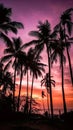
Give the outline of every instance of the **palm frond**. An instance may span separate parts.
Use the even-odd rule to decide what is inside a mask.
[[[10,48],[6,48],[4,51],[4,54],[9,54],[7,53],[11,54],[16,52],[15,51],[12,47],[8,47]]]
[[[69,14],[72,10],[73,12],[73,8],[70,8],[66,10],[65,9],[64,14]]]
[[[4,69],[4,71],[8,71],[9,68],[12,61],[11,59],[5,66]]]
[[[60,23],[58,24],[54,27],[54,31],[59,32],[60,28]]]
[[[10,23],[7,23],[6,26],[6,28],[5,32],[7,33],[11,31],[12,32],[16,34],[17,34],[18,31],[17,28]]]
[[[68,39],[73,41],[73,37],[71,37]]]
[[[22,45],[20,49],[23,48],[29,47],[30,46],[35,45],[40,42],[38,41],[40,40],[33,40],[29,42]]]
[[[13,55],[5,55],[7,56],[3,56],[1,59],[1,62],[5,62],[11,59],[12,56],[13,58]]]
[[[13,37],[12,39],[13,41],[13,46],[16,51],[22,50],[19,48],[21,48],[22,42],[22,41],[20,37],[16,38]]]
[[[12,9],[11,8],[7,8],[2,4],[0,4],[0,23],[10,22],[11,20],[10,15],[11,17],[12,11]]]
[[[40,34],[41,35],[38,31],[30,31],[29,34],[31,36],[35,36],[36,38],[40,38]]]
[[[67,27],[70,37],[71,35],[73,25],[73,23],[69,22],[67,22]]]
[[[12,46],[12,43],[10,39],[2,32],[0,32],[0,38],[3,39],[6,44],[7,47]]]
[[[10,25],[14,26],[14,27],[19,29],[24,28],[24,25],[20,22],[13,21],[9,23]]]

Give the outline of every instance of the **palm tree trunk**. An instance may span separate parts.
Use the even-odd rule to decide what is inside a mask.
[[[62,28],[60,24],[60,32],[61,44],[61,70],[62,82],[62,92],[63,102],[64,114],[68,113],[67,112],[66,103],[65,98],[64,85],[64,75],[63,62],[63,48],[62,35],[61,34]],[[64,29],[64,31],[65,31],[65,30]]]
[[[65,99],[64,86],[64,75],[63,62],[63,53],[62,55],[63,51],[61,54],[61,63],[62,67],[61,65],[61,70],[62,74],[61,72],[62,76],[62,91],[63,101],[64,113],[65,115],[67,112],[66,103]]]
[[[34,73],[32,76],[32,83],[31,90],[30,103],[30,115],[32,111],[32,99],[33,91],[33,87],[34,77]]]
[[[49,52],[50,54],[48,47],[47,48],[48,60],[49,73],[49,77],[50,85],[50,100],[51,112],[52,120],[53,118],[53,105],[52,94],[52,90],[51,81],[50,76],[51,78],[51,73],[50,60],[50,56]]]
[[[69,63],[70,73],[72,85],[73,85],[73,80],[72,67],[70,57],[68,49],[68,47],[66,47],[68,60]]]
[[[47,101],[48,113],[50,113],[49,104],[48,93],[48,89],[47,92]]]
[[[21,90],[22,80],[23,74],[22,70],[22,66],[21,65],[21,69],[20,82],[19,90],[18,101],[17,108],[17,112],[19,112],[19,108],[20,104],[19,106],[20,102],[20,98]]]
[[[28,113],[28,68],[27,71],[27,96],[26,100],[27,108],[27,115]]]
[[[73,79],[72,68],[71,61],[68,49],[66,38],[66,35],[65,38],[66,49],[68,60],[70,72],[71,80],[73,86]],[[65,24],[64,26],[64,36],[65,34]]]
[[[16,58],[15,60],[15,64],[14,77],[14,82],[13,95],[13,111],[16,111],[15,108],[16,110],[15,105],[15,89],[16,77]]]
[[[42,96],[42,100],[43,108],[44,113],[45,113],[45,109],[44,102],[44,98]]]

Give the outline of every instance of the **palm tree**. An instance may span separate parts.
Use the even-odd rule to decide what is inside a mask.
[[[2,90],[5,95],[7,89],[11,89],[9,90],[12,91],[14,86],[12,78],[12,74],[10,72],[6,72],[4,75],[3,84],[3,89]]]
[[[21,90],[22,82],[24,71],[26,64],[25,65],[26,61],[25,62],[26,58],[26,53],[21,51],[20,50],[18,58],[18,62],[17,67],[18,65],[17,70],[17,71],[20,75],[20,82],[19,89],[18,100],[17,107],[17,111],[19,111],[20,102],[20,98]]]
[[[41,94],[42,98],[43,108],[45,114],[45,111],[44,100],[43,100],[45,96],[45,94],[43,90],[42,90]]]
[[[64,85],[64,64],[66,61],[66,59],[64,55],[65,46],[65,42],[63,41],[62,37],[63,38],[62,36],[64,35],[62,34],[61,33],[63,33],[62,29],[60,32],[60,34],[61,39],[60,37],[53,45],[53,50],[54,50],[51,56],[52,62],[53,64],[54,61],[57,62],[57,57],[59,57],[61,70],[62,84],[62,89],[63,101],[64,113],[65,115],[67,111],[65,98]]]
[[[63,13],[60,18],[60,22],[56,27],[58,28],[55,28],[60,30],[61,27],[64,32],[64,37],[66,46],[66,50],[69,64],[70,73],[72,85],[73,85],[73,79],[72,68],[70,56],[69,52],[69,48],[71,44],[70,43],[69,41],[69,46],[67,45],[68,41],[67,42],[68,36],[67,35],[68,33],[70,37],[71,36],[73,23],[72,22],[71,14],[73,10],[73,8],[70,8],[65,11]]]
[[[11,61],[5,65],[0,61],[0,87],[3,86],[2,89],[2,93],[5,95],[7,91],[8,90],[12,91],[14,86],[12,76],[12,74],[8,71],[10,64]]]
[[[55,81],[51,79],[53,77],[51,76],[49,81],[49,73],[46,73],[46,74],[42,80],[41,81],[41,87],[43,84],[46,88],[47,92],[47,100],[48,110],[49,112],[49,104],[48,97],[48,93],[50,93],[50,105],[53,104],[52,99],[52,91],[50,89],[50,83],[52,87],[52,85],[55,86]],[[53,111],[53,108],[51,108],[52,110],[50,111]]]
[[[40,63],[40,59],[42,57],[36,55],[36,53],[35,50],[32,49],[31,47],[28,51],[26,55],[25,68],[24,68],[25,73],[27,73],[27,98],[26,98],[26,103],[28,107],[28,87],[29,85],[28,85],[29,77],[28,77],[28,72],[30,70],[30,74],[32,74],[32,87],[31,87],[31,97],[30,97],[30,113],[31,113],[31,110],[32,108],[31,108],[31,105],[32,105],[33,83],[34,82],[34,78],[38,78],[38,76],[42,76],[42,71],[44,71],[44,68],[43,68],[46,65],[42,63]],[[28,110],[27,110],[27,113],[28,113]],[[27,108],[28,109],[28,108]]]
[[[63,13],[61,16],[61,24],[63,25],[64,29],[64,36],[66,33],[66,29],[68,29],[68,34],[71,35],[73,23],[72,24],[71,13],[73,10],[73,8],[69,8],[71,9],[68,9],[64,12]],[[70,58],[68,46],[66,45],[67,56],[68,58],[69,65],[71,78],[72,84],[73,86],[73,77],[72,70],[71,59]],[[65,35],[65,42],[67,45],[67,40]]]
[[[5,55],[6,54],[3,58],[2,56],[2,61],[4,61],[5,62],[10,60],[10,58],[13,62],[13,63],[12,67],[14,68],[14,84],[13,93],[13,97],[14,107],[15,107],[15,89],[16,77],[17,67],[18,63],[18,59],[20,55],[20,51],[22,50],[18,51],[21,47],[22,43],[22,42],[20,38],[20,37],[16,38],[11,39],[14,41],[11,41],[11,46],[7,47],[4,51]],[[15,109],[15,108],[14,108],[14,109]]]
[[[28,103],[28,93],[29,81],[29,73],[28,73],[30,69],[30,67],[33,61],[32,60],[32,49],[30,48],[26,54],[26,58],[25,63],[26,64],[24,69],[24,73],[27,74],[27,88],[26,93],[27,91],[26,100],[26,104],[25,102],[26,105],[24,106],[24,110],[26,106],[27,111],[26,109],[26,112],[28,115],[28,106],[29,108]]]
[[[40,57],[41,59],[40,55],[38,58],[37,55],[35,56],[33,52],[33,54],[35,57],[32,59],[31,60],[32,62],[30,66],[30,70],[32,75],[32,82],[31,91],[30,104],[30,114],[32,111],[32,102],[33,88],[34,78],[36,78],[37,80],[38,76],[42,76],[42,72],[45,72],[44,66],[46,66],[46,65],[40,62]]]
[[[48,114],[50,110],[49,109],[49,98],[48,100],[49,96],[48,98],[49,89],[48,86],[49,88],[48,83],[48,75],[46,73],[46,77],[45,75],[44,79],[41,80],[41,87],[45,82],[45,86],[47,91],[47,102],[48,112]],[[42,84],[42,82],[43,82],[43,83]]]
[[[36,37],[37,39],[36,40],[32,40],[32,41],[28,43],[23,45],[23,47],[27,47],[31,45],[35,45],[35,49],[38,56],[41,52],[42,50],[43,52],[44,46],[46,46],[46,50],[48,58],[48,67],[49,71],[48,69],[49,73],[49,80],[50,82],[51,68],[50,60],[51,50],[51,46],[50,45],[52,40],[55,38],[56,34],[55,33],[51,33],[50,24],[48,21],[47,19],[44,23],[40,22],[39,23],[38,27],[37,25],[38,31],[31,31],[29,34]],[[53,109],[51,109],[51,114],[53,117]],[[51,108],[53,108],[53,104],[51,104]],[[51,88],[50,86],[50,90],[51,92]],[[50,85],[51,87],[51,84]]]
[[[2,4],[0,4],[0,38],[4,40],[5,41],[7,46],[10,46],[11,42],[7,35],[9,33],[7,32],[12,32],[16,34],[17,34],[18,29],[19,29],[23,28],[23,24],[19,22],[13,21],[12,21],[11,17],[12,13],[12,9],[11,8],[7,8]]]

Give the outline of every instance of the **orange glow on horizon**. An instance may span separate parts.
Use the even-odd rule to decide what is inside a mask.
[[[60,88],[56,89],[58,88],[51,89],[53,90],[52,98],[53,96],[53,105],[54,109],[63,109],[63,102],[62,97],[61,86]],[[65,95],[67,107],[67,109],[73,109],[73,92],[71,87],[70,86],[70,91],[66,86],[65,91]],[[41,94],[42,90],[41,88],[38,88],[34,87],[33,92],[33,97],[36,101],[37,102],[41,104],[41,108],[42,107],[42,98]],[[21,92],[21,96],[26,96],[27,92],[26,94],[26,86],[23,85],[22,88]],[[46,96],[43,98],[45,106],[46,110],[47,108],[47,96]],[[16,90],[16,96],[18,96],[19,87],[17,87]],[[30,95],[30,91],[31,87],[29,87],[29,97]],[[45,92],[45,96],[46,94],[46,92],[45,88],[43,88],[44,92]],[[49,100],[49,108],[50,106],[50,98]]]

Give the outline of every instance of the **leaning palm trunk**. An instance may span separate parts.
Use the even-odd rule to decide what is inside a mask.
[[[68,60],[69,63],[70,73],[72,85],[73,85],[73,80],[72,67],[70,57],[68,49],[68,47],[66,47]]]
[[[50,57],[49,53],[50,53],[48,49],[47,47],[48,60],[49,73],[49,77],[50,85],[49,83],[50,87],[49,90],[50,88],[50,102],[51,112],[52,120],[53,118],[53,105],[52,94],[52,90],[51,81],[50,76],[51,78],[51,72],[50,61]]]
[[[64,75],[63,62],[63,52],[61,52],[61,68],[62,80],[62,91],[63,101],[64,113],[65,115],[67,112],[66,103],[65,98],[64,85]]]
[[[72,68],[71,61],[68,48],[67,44],[66,35],[65,38],[66,49],[68,60],[70,72],[71,80],[73,86],[73,79]],[[64,26],[64,36],[65,34],[65,24]]]
[[[62,33],[62,28],[60,24],[60,34],[61,42],[60,40],[61,44],[61,70],[62,82],[62,92],[63,102],[64,114],[68,113],[67,112],[66,103],[65,98],[64,85],[64,74],[63,61],[63,47],[62,36],[61,31]]]
[[[17,108],[17,112],[19,112],[20,102],[20,97],[21,91],[22,81],[23,75],[22,71],[22,67],[21,65],[21,69],[20,82],[19,90],[18,101]]]
[[[32,101],[33,89],[33,85],[34,79],[34,75],[33,73],[32,79],[32,83],[31,90],[30,103],[30,115],[32,111]]]

